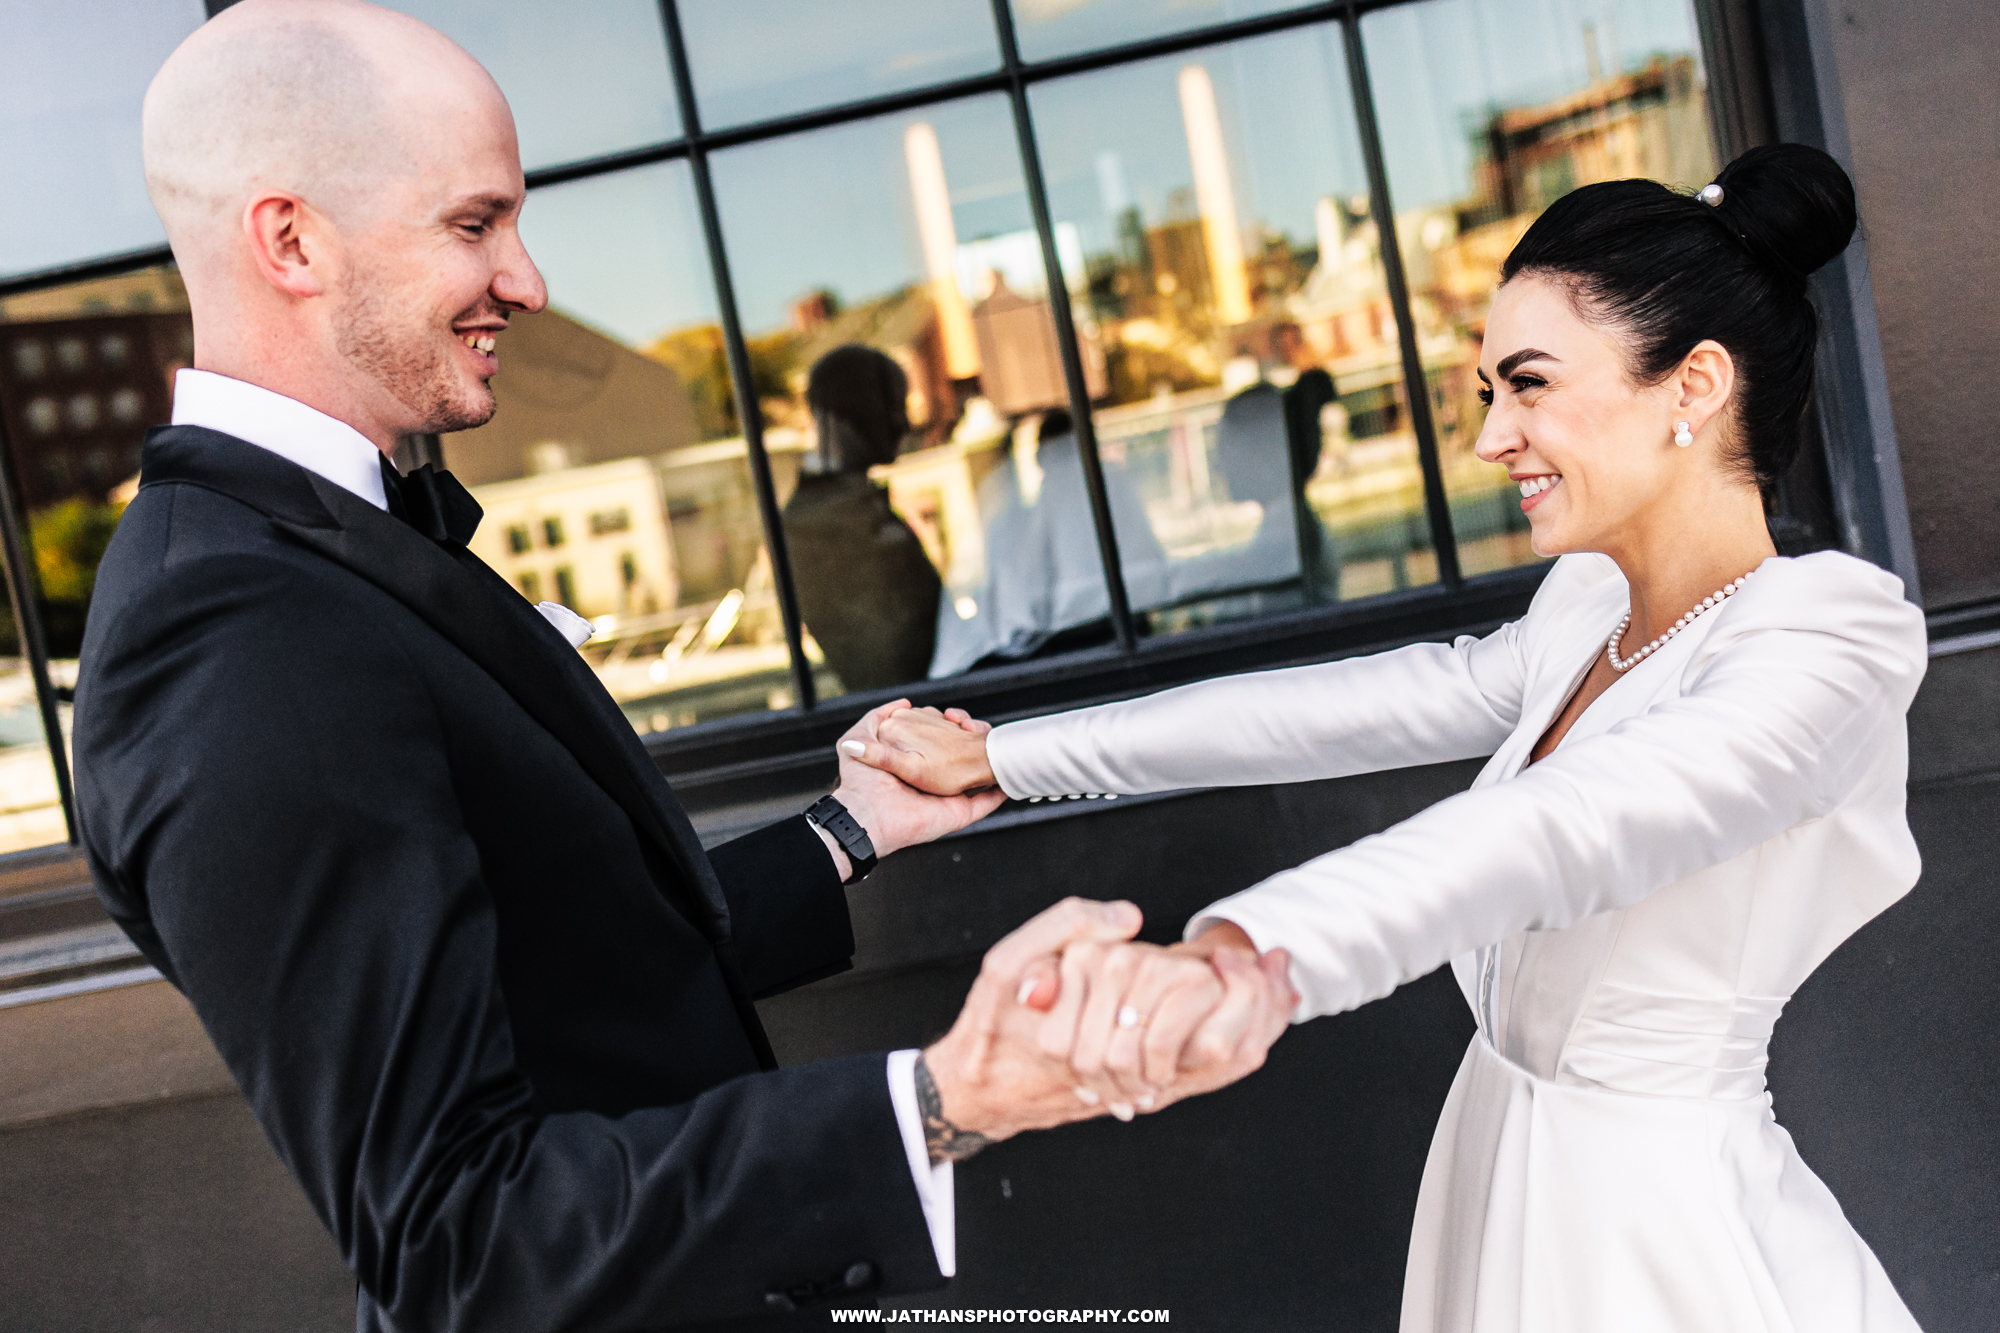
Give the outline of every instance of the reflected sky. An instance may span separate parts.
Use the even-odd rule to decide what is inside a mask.
[[[1588,83],[1587,24],[1597,43],[1602,70],[1612,74],[1641,66],[1654,54],[1699,54],[1698,34],[1691,6],[1678,0],[1626,0],[1622,3],[1582,0],[1429,0],[1365,15],[1361,26],[1395,206],[1400,211],[1445,204],[1471,195],[1472,136],[1498,107],[1537,105]]]
[[[1040,60],[1258,16],[1299,7],[1299,0],[1011,0],[1015,20],[1017,44],[1024,60]]]
[[[744,327],[754,333],[787,325],[791,303],[816,288],[830,285],[844,302],[854,303],[891,292],[924,277],[925,267],[910,190],[903,131],[919,119],[935,129],[947,177],[953,222],[960,244],[1018,231],[1031,225],[1007,100],[996,94],[718,153],[710,160]]]
[[[768,119],[990,71],[1001,63],[988,0],[681,0],[679,11],[702,124],[710,129]]]
[[[8,201],[0,210],[0,276],[44,269],[91,258],[164,244],[164,233],[145,193],[140,147],[140,109],[145,89],[169,53],[204,21],[201,0],[95,0],[90,4],[45,4],[11,0],[0,10],[0,166]]]
[[[490,71],[513,107],[527,170],[618,152],[675,137],[682,131],[657,0],[564,0],[560,5],[523,2],[495,4],[492,0],[388,0],[389,6],[429,23],[463,46]]]
[[[631,346],[642,346],[671,329],[716,321],[717,311],[688,164],[676,160],[606,177],[543,188],[535,192],[520,221],[523,239],[548,283],[551,305]]]
[[[1321,196],[1364,194],[1367,187],[1337,27],[1276,35],[1035,86],[1031,96],[1055,216],[1078,224],[1087,253],[1112,248],[1114,217],[1126,205],[1137,205],[1149,224],[1168,217],[1171,194],[1190,187],[1192,170],[1176,80],[1180,68],[1199,63],[1213,83],[1241,223],[1265,225],[1306,243],[1315,235],[1314,204]]]

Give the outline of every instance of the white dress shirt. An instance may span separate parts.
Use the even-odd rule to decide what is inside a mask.
[[[171,422],[216,430],[270,451],[336,484],[380,509],[387,509],[379,449],[351,426],[277,392],[211,372],[184,368],[176,374]],[[940,1270],[947,1278],[955,1274],[955,1206],[951,1163],[929,1164],[913,1073],[918,1050],[892,1052],[885,1063],[891,1102]],[[559,604],[545,602],[538,608],[573,645],[579,645],[574,629],[590,625]]]

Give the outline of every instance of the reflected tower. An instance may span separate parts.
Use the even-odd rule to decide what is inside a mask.
[[[1179,70],[1178,85],[1198,211],[1201,220],[1216,297],[1216,317],[1224,326],[1244,323],[1251,317],[1248,283],[1225,146],[1212,81],[1204,66],[1192,63]]]
[[[958,245],[940,147],[933,126],[922,121],[911,124],[904,133],[904,148],[921,243],[939,322],[948,377],[960,381],[980,374],[980,362],[970,314],[957,282],[955,267]]]

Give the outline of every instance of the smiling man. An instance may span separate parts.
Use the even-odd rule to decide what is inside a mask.
[[[495,333],[547,296],[516,229],[525,191],[508,104],[478,63],[424,24],[354,0],[243,0],[194,34],[161,69],[144,106],[147,180],[190,293],[197,353],[176,384],[173,424],[148,436],[140,487],[100,568],[77,691],[75,745],[81,827],[102,901],[150,959],[185,994],[358,1280],[360,1330],[626,1329],[755,1315],[787,1320],[817,1304],[939,1285],[954,1270],[951,1164],[994,1139],[1112,1109],[1117,1088],[1077,1090],[1068,1041],[1050,1039],[1055,955],[1071,943],[1124,941],[1139,925],[1131,905],[1061,903],[994,948],[954,1030],[934,1047],[777,1069],[752,1001],[845,968],[854,947],[842,883],[881,856],[960,827],[999,803],[998,793],[932,798],[848,759],[833,798],[709,854],[610,697],[574,650],[578,617],[548,603],[538,612],[465,549],[480,510],[447,473],[395,474],[384,458],[403,435],[469,429],[492,416]],[[1185,965],[1181,1004],[1146,1037],[1173,1061],[1200,1023],[1206,1087],[1254,1067],[1283,1024],[1282,982]]]

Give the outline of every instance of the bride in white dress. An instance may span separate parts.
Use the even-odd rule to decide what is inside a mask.
[[[1524,618],[1484,638],[1200,683],[1137,700],[980,730],[920,709],[889,718],[865,759],[933,791],[989,785],[1031,799],[1306,780],[1491,754],[1473,788],[1399,825],[1215,903],[1189,923],[1184,951],[1287,948],[1302,1021],[1360,1006],[1450,961],[1479,1025],[1444,1108],[1421,1185],[1404,1291],[1404,1333],[1836,1333],[1916,1328],[1875,1257],[1776,1122],[1764,1081],[1766,1043],[1784,1003],[1833,948],[1912,887],[1920,867],[1905,817],[1906,713],[1927,661],[1923,620],[1891,575],[1843,553],[1776,557],[1759,496],[1797,452],[1817,330],[1804,276],[1843,250],[1856,226],[1851,185],[1817,150],[1784,146],[1746,153],[1696,200],[1637,180],[1586,187],[1551,206],[1507,260],[1479,365],[1492,405],[1476,449],[1520,482],[1537,552],[1558,558]]]

